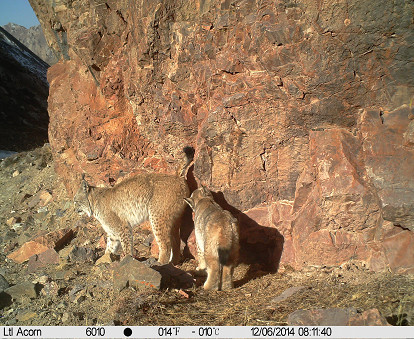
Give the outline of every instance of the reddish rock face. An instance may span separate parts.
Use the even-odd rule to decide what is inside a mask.
[[[48,5],[44,1],[30,0],[39,18],[48,40],[61,60],[49,70],[49,137],[57,168],[70,194],[76,191],[81,172],[86,172],[92,184],[111,185],[123,176],[142,171],[174,172],[179,165],[182,147],[189,144],[196,149],[194,172],[196,180],[218,194],[219,202],[240,219],[242,256],[271,261],[270,265],[277,268],[278,260],[299,267],[305,264],[339,264],[352,259],[361,261],[376,271],[388,268],[398,272],[413,272],[414,264],[410,250],[414,220],[414,168],[412,110],[409,105],[414,95],[413,71],[410,53],[414,32],[410,15],[414,9],[414,4],[402,0],[397,2],[330,1],[321,5],[314,1],[300,0],[294,3],[272,2],[267,3],[224,1],[105,1],[62,1]]]
[[[352,134],[341,129],[332,129],[323,131],[311,131],[310,136],[310,142],[309,146],[311,154],[307,168],[297,182],[297,188],[294,209],[295,218],[292,223],[292,232],[297,264],[309,262],[321,265],[341,264],[350,258],[365,260],[367,255],[366,241],[373,241],[375,229],[379,226],[381,219],[378,202],[375,192],[365,179],[364,164],[360,161],[361,151],[356,138]]]
[[[383,218],[410,230],[414,232],[414,202],[413,198],[414,194],[414,145],[409,141],[411,133],[409,116],[410,112],[409,106],[405,105],[393,111],[389,112],[384,112],[376,110],[364,111],[360,118],[359,122],[364,152],[363,155],[365,161],[367,172],[378,193],[381,202]]]

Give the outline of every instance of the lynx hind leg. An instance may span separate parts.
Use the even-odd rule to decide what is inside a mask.
[[[169,225],[166,223],[164,218],[158,216],[150,215],[150,221],[153,233],[159,248],[159,255],[158,262],[163,265],[169,263],[172,254],[171,250],[172,248],[170,235],[172,231],[171,228],[171,224]]]
[[[195,232],[196,244],[198,260],[198,265],[196,269],[197,272],[203,272],[206,270],[207,264],[206,266],[205,254],[205,250],[204,237],[202,233],[197,231],[199,230],[196,228]]]
[[[172,249],[170,257],[170,261],[174,264],[178,264],[179,263],[181,259],[180,242],[180,232],[181,218],[176,218],[173,222],[173,226],[171,230],[170,237],[171,241]]]
[[[204,253],[200,250],[199,249],[197,245],[198,263],[198,265],[194,273],[197,276],[206,276],[207,274],[207,272],[206,267],[207,269],[206,262],[204,257]]]
[[[234,288],[233,287],[233,277],[234,267],[232,266],[223,266],[222,283],[222,290],[226,290]]]
[[[207,270],[207,279],[203,286],[205,290],[217,290],[219,289],[220,281],[220,266],[218,261],[217,258],[212,257],[208,257],[206,258]]]
[[[172,258],[172,252],[171,250],[172,248],[169,237],[164,236],[162,235],[158,235],[158,237],[154,231],[154,235],[158,245],[159,249],[159,255],[158,262],[162,265],[168,264]]]
[[[197,272],[205,272],[207,266],[206,265],[205,258],[204,260],[204,255],[201,251],[197,251],[198,255],[198,259],[199,263],[196,269]]]
[[[222,283],[222,290],[225,290],[233,288],[233,277],[234,269],[237,263],[238,259],[238,257],[239,247],[237,246],[233,243],[232,248],[230,252],[230,256],[229,256],[225,266],[224,264],[223,266]]]

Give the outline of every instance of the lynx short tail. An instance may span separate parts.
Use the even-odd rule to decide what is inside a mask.
[[[230,254],[230,249],[228,248],[218,248],[218,256],[220,265],[225,266],[227,265],[229,260]]]
[[[186,163],[185,164],[180,172],[180,176],[182,177],[186,177],[188,169],[191,167],[194,157],[195,151],[193,147],[187,146],[183,148],[183,152],[185,153],[186,161]]]

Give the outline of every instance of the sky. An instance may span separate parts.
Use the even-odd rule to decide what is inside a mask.
[[[40,24],[30,5],[28,0],[0,0],[0,26],[6,25],[10,22],[29,28]]]

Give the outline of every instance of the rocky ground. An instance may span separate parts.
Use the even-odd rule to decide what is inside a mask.
[[[126,259],[120,263],[116,258],[99,259],[104,253],[104,232],[95,220],[75,214],[72,203],[54,172],[49,145],[29,152],[20,153],[1,161],[0,166],[0,276],[0,325],[112,325],[116,324],[141,325],[231,325],[370,324],[414,325],[414,276],[371,272],[350,262],[340,267],[308,267],[301,271],[295,271],[289,267],[283,267],[276,273],[269,273],[256,266],[239,265],[236,270],[235,289],[223,292],[206,292],[199,285],[203,282],[198,278],[196,286],[190,286],[193,280],[190,274],[197,264],[192,258],[175,268],[170,266],[159,267],[151,257],[151,234],[147,228],[137,228],[135,236],[139,260]]]

